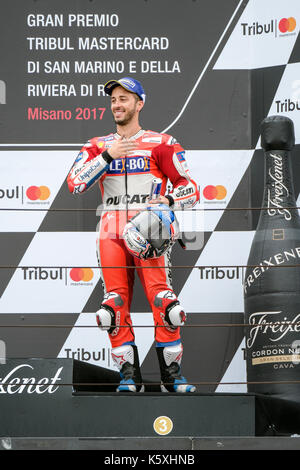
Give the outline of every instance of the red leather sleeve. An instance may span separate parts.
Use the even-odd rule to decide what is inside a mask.
[[[185,187],[188,183],[188,175],[186,176],[181,175],[174,165],[173,156],[178,153],[184,152],[183,148],[177,143],[173,145],[167,145],[166,143],[162,143],[153,150],[153,155],[157,164],[160,169],[168,178],[172,184],[174,188],[181,185]]]

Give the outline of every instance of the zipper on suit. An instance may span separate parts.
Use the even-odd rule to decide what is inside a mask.
[[[127,165],[127,155],[125,155],[125,187],[126,205],[126,222],[127,224],[129,220],[128,219],[128,182]]]

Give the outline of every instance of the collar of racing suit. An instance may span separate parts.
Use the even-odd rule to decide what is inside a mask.
[[[127,139],[130,140],[134,140],[142,136],[145,132],[145,130],[141,129],[137,132],[137,133]],[[114,137],[117,139],[119,139],[123,136],[121,136],[116,132],[114,135]]]

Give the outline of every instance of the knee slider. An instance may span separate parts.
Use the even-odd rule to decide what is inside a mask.
[[[186,319],[186,315],[179,303],[179,301],[176,301],[171,303],[166,307],[165,318],[166,320],[171,326],[176,327],[182,326],[185,323]]]
[[[175,294],[171,290],[167,290],[161,292],[156,295],[154,302],[154,306],[161,308],[164,314],[164,318],[167,323],[172,327],[170,328],[176,328],[183,325],[186,320],[186,315],[179,303]]]
[[[108,331],[108,333],[112,333],[116,326],[115,308],[123,305],[124,303],[120,295],[114,292],[109,293],[105,294],[104,298],[99,310],[96,313],[96,320],[99,327],[103,330]]]

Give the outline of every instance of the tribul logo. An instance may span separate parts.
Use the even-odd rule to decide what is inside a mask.
[[[294,17],[291,17],[287,18],[282,18],[279,22],[278,27],[281,33],[293,32],[295,30],[296,26],[296,20]]]
[[[227,189],[222,185],[215,185],[217,186],[211,185],[207,185],[203,190],[203,194],[204,198],[211,201],[212,200],[217,200],[222,201],[220,200],[226,199],[225,198],[227,194]]]
[[[24,267],[22,268],[23,274],[23,280],[26,281],[63,281],[64,277],[63,270],[61,267],[48,269],[43,267]]]
[[[216,266],[211,266],[213,267],[200,267],[200,279],[203,280],[210,280],[208,281],[214,280],[218,281],[219,280],[238,280],[242,278],[242,268],[238,267],[227,269],[222,269]]]
[[[279,99],[275,101],[276,111],[278,113],[285,113],[297,111],[300,111],[300,103],[299,99],[294,100],[289,98],[284,98],[286,99]]]
[[[17,185],[13,188],[0,188],[0,199],[21,199],[22,197],[23,188],[22,187]]]
[[[37,201],[37,200],[41,201],[45,201],[49,198],[50,194],[50,189],[46,186],[30,186],[26,191],[26,195],[29,200],[33,201]]]
[[[88,283],[92,280],[94,276],[94,271],[90,268],[72,268],[69,273],[71,280],[75,283]]]
[[[242,31],[243,36],[259,36],[272,35],[277,38],[278,34],[278,30],[280,32],[279,36],[286,35],[289,33],[295,34],[294,31],[296,27],[296,20],[293,16],[288,18],[281,18],[280,20],[276,19],[272,19],[268,22],[255,21],[252,23],[241,23]]]
[[[109,360],[111,355],[110,348],[102,348],[102,351],[98,349],[96,350],[86,349],[82,347],[80,349],[78,346],[77,350],[76,350],[69,348],[65,348],[64,350],[66,354],[66,358],[72,359],[76,359],[81,361],[85,361],[89,362],[90,360],[95,361],[102,362],[106,362],[108,366],[109,364]]]

